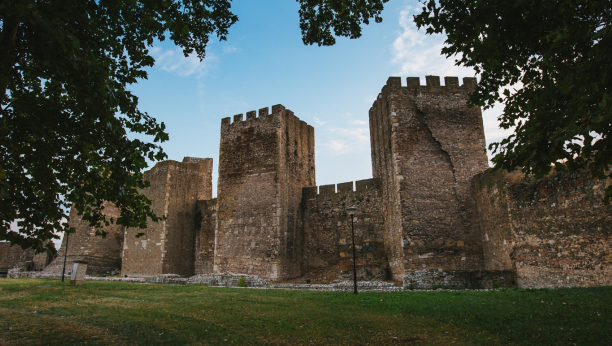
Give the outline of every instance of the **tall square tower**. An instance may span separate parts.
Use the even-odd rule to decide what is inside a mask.
[[[281,280],[301,275],[302,269],[303,237],[301,227],[300,207],[302,188],[315,185],[314,138],[314,129],[296,117],[293,112],[280,105],[274,105],[270,115],[267,107],[260,109],[258,118],[255,111],[247,112],[245,121],[242,114],[235,115],[232,123],[230,118],[222,118],[219,164],[217,213],[217,232],[215,238],[214,273],[241,273],[259,275],[272,280]]]
[[[479,107],[470,107],[467,103],[468,93],[475,89],[476,78],[465,78],[460,87],[458,77],[446,77],[444,86],[440,86],[440,78],[436,76],[426,76],[426,85],[420,85],[418,77],[407,77],[407,86],[402,86],[400,77],[390,77],[370,110],[370,124],[373,176],[383,180],[383,204],[385,243],[393,278],[400,281],[407,272],[426,269],[459,270],[476,270],[482,267],[483,256],[475,203],[471,193],[472,177],[488,168],[485,139],[481,112]]]

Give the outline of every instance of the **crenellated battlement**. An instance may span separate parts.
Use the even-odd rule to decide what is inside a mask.
[[[269,281],[283,281],[300,277],[314,283],[351,279],[355,268],[358,280],[393,280],[407,287],[429,288],[435,285],[489,287],[517,284],[521,287],[559,287],[611,285],[612,266],[600,254],[606,251],[612,219],[611,209],[599,208],[607,182],[593,179],[583,172],[554,176],[527,184],[510,184],[508,173],[486,171],[488,163],[481,109],[468,104],[468,94],[478,86],[475,78],[448,77],[426,76],[422,85],[419,78],[389,77],[369,111],[373,178],[336,184],[316,186],[314,129],[280,104],[222,118],[219,152],[218,198],[212,198],[212,158],[188,157],[160,162],[143,174],[151,186],[139,191],[151,200],[151,210],[166,217],[163,223],[150,222],[143,237],[135,238],[143,230],[113,225],[103,227],[109,235],[104,239],[94,237],[93,229],[71,209],[70,224],[77,232],[62,244],[69,262],[87,259],[89,275],[121,269],[122,275],[139,276],[211,274],[257,275]],[[32,261],[32,254],[9,250],[0,242],[0,270]],[[60,273],[64,259],[60,256],[47,267],[46,273]],[[117,218],[121,212],[109,202],[104,202],[105,216]],[[354,206],[357,212],[348,214],[348,206]]]
[[[255,121],[268,121],[272,120],[277,116],[282,116],[295,117],[294,112],[286,108],[282,104],[272,105],[270,113],[270,107],[261,108],[257,111],[254,110],[244,113],[237,114],[232,117],[226,117],[221,119],[221,124],[222,128],[225,127],[240,123],[245,123]]]
[[[314,165],[314,128],[302,121],[290,110],[279,104],[271,107],[260,108],[258,116],[254,110],[222,120],[220,146],[217,213],[218,217],[215,245],[214,271],[255,274],[262,275],[273,280],[280,280],[301,275],[299,263],[301,259],[301,232],[298,221],[302,187],[316,185]],[[250,259],[259,258],[257,264]]]
[[[307,199],[314,198],[318,196],[325,196],[344,195],[350,192],[354,192],[358,194],[368,192],[374,189],[380,190],[382,186],[381,180],[377,178],[370,178],[372,179],[359,180],[359,181],[317,186],[306,187],[302,189],[302,196]],[[352,188],[355,182],[355,189]]]
[[[439,76],[426,76],[425,78],[426,84],[421,86],[419,77],[406,77],[406,86],[402,86],[401,77],[389,77],[385,86],[385,87],[396,88],[403,88],[412,94],[416,95],[421,93],[450,94],[467,94],[472,92],[475,90],[477,83],[477,79],[473,77],[467,77],[463,78],[463,84],[459,85],[459,77],[444,77],[444,85],[441,85]]]

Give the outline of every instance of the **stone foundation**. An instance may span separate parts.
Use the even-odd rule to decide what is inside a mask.
[[[416,270],[408,273],[404,278],[403,286],[408,289],[435,289],[439,288],[452,289],[485,289],[511,287],[516,286],[516,274],[512,271],[454,271],[432,270]]]

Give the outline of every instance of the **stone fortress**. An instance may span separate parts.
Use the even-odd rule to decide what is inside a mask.
[[[74,261],[88,261],[88,275],[116,271],[131,277],[176,274],[183,276],[225,274],[255,275],[274,282],[310,279],[313,283],[345,280],[352,276],[352,244],[347,206],[356,205],[355,226],[358,280],[390,280],[409,288],[452,287],[558,287],[612,285],[612,208],[602,203],[607,181],[594,180],[586,173],[555,174],[535,182],[519,174],[489,170],[481,110],[467,105],[467,94],[475,88],[477,79],[445,77],[443,86],[437,76],[426,76],[426,85],[420,85],[419,78],[408,77],[404,87],[399,77],[390,77],[369,112],[373,179],[331,185],[315,186],[314,129],[281,105],[237,115],[222,119],[219,161],[218,198],[212,199],[212,159],[186,158],[182,162],[168,161],[158,163],[144,176],[152,185],[143,191],[152,202],[153,211],[167,219],[149,225],[143,237],[135,237],[141,230],[111,225],[106,238],[94,237],[95,232],[72,211],[70,221],[77,231],[64,240],[58,256],[42,272],[61,274],[66,246],[68,269]],[[105,210],[110,217],[119,212],[110,204]]]

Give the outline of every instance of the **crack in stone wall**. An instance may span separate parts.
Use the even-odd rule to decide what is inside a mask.
[[[457,78],[445,77],[446,86],[440,86],[439,77],[426,76],[426,85],[420,85],[419,78],[408,78],[405,88],[398,77],[390,77],[370,111],[372,138],[373,175],[383,177],[383,191],[397,190],[398,197],[394,192],[384,194],[384,205],[399,208],[400,221],[393,221],[399,214],[385,212],[386,242],[390,243],[389,248],[399,245],[392,235],[394,229],[400,228],[402,253],[390,251],[390,262],[395,280],[411,270],[424,269],[459,269],[466,270],[479,268],[482,263],[482,249],[478,225],[471,220],[476,214],[474,202],[470,195],[472,177],[488,167],[485,147],[484,132],[480,110],[467,107],[467,93],[475,88],[474,79],[464,79],[464,84],[460,86]],[[385,133],[387,121],[391,123],[390,136]]]

